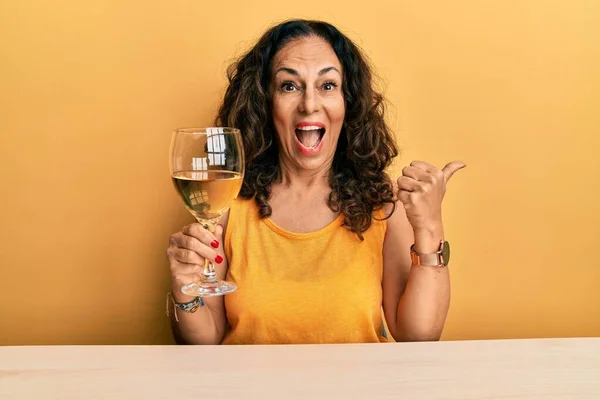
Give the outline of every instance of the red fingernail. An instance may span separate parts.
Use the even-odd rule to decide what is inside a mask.
[[[217,255],[215,259],[215,261],[218,265],[219,264],[223,262],[223,257],[222,257],[219,255]]]
[[[213,240],[210,244],[213,248],[218,248],[219,246],[219,242],[217,240]]]

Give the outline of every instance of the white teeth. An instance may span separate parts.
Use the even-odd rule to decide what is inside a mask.
[[[305,126],[303,127],[296,128],[299,130],[307,131],[314,130],[324,129],[318,126]]]

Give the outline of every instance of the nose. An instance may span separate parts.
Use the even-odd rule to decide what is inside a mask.
[[[319,95],[314,91],[316,90],[307,88],[304,92],[302,99],[299,105],[299,111],[306,114],[311,114],[320,110],[321,107]]]

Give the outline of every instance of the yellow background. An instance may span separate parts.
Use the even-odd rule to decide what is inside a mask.
[[[167,151],[173,127],[210,125],[225,82],[225,66],[273,23],[291,17],[321,18],[334,23],[364,48],[381,78],[392,107],[388,115],[404,152],[394,168],[394,174],[415,158],[441,165],[455,158],[469,165],[452,178],[444,205],[446,232],[452,244],[452,302],[443,340],[468,339],[600,335],[600,164],[597,154],[600,144],[600,8],[595,0],[447,1],[373,1],[348,4],[346,0],[288,2],[278,1],[92,1],[0,0],[0,177],[3,189],[0,198],[0,344],[149,344],[172,343],[164,306],[169,268],[164,255],[169,235],[191,220],[168,180]]]

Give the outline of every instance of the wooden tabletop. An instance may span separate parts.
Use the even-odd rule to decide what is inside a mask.
[[[578,399],[600,399],[600,338],[572,338],[568,339],[538,339],[483,341],[455,341],[385,344],[339,345],[223,346],[42,346],[0,347],[0,399],[79,399],[177,399],[388,399],[512,399]]]

